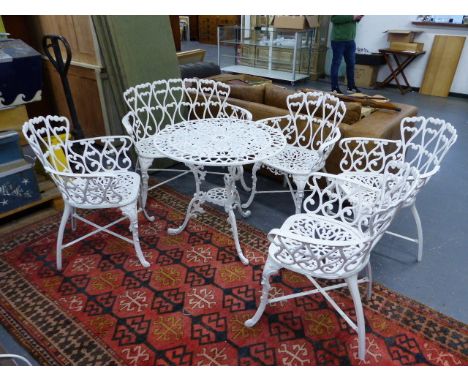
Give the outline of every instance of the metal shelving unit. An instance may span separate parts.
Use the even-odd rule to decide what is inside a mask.
[[[316,29],[299,30],[279,29],[271,27],[265,27],[249,29],[236,26],[220,26],[217,31],[218,51],[218,64],[224,72],[247,74],[288,81],[292,83],[309,77],[310,70],[312,46]]]

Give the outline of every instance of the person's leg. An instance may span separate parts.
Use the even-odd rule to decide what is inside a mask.
[[[343,50],[344,46],[342,41],[331,41],[332,52],[333,52],[331,68],[331,86],[332,90],[338,89],[339,88],[338,83],[338,73],[339,69],[343,56]]]
[[[352,89],[356,88],[355,83],[354,73],[355,67],[355,56],[356,46],[355,41],[347,41],[344,48],[344,57],[346,65],[347,81],[348,89]]]

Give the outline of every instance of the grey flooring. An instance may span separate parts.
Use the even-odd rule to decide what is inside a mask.
[[[468,324],[468,148],[468,99],[452,97],[445,98],[426,96],[413,92],[401,95],[397,89],[388,88],[376,90],[365,90],[370,94],[378,93],[388,97],[393,101],[415,105],[419,108],[419,115],[436,117],[450,121],[458,130],[458,140],[447,155],[438,174],[428,183],[418,196],[416,204],[422,221],[424,233],[424,255],[421,264],[416,261],[417,248],[415,244],[387,235],[383,237],[372,253],[371,260],[375,280],[389,288],[435,309],[440,312]],[[291,195],[285,194],[262,194],[257,196],[251,207],[252,215],[246,221],[250,224],[266,232],[281,225],[284,220],[294,212]],[[392,224],[391,231],[408,235],[416,235],[416,228],[409,209],[401,211]],[[23,355],[34,362],[31,356],[0,326],[0,344],[6,351]],[[207,50],[205,61],[217,62],[217,48],[213,45],[200,44],[196,42],[183,42],[183,50],[202,48]],[[193,176],[187,175],[169,184],[180,192],[190,195],[194,192]],[[296,87],[309,86],[318,89],[329,90],[329,82],[325,80],[297,82]],[[279,189],[281,185],[266,178],[260,178],[258,190]],[[220,176],[208,175],[205,188],[223,184]],[[157,178],[164,181],[170,174],[158,174]],[[241,192],[243,199],[247,198],[247,193]],[[290,87],[290,83],[278,83]]]

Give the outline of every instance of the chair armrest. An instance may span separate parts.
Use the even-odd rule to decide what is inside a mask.
[[[292,240],[300,244],[296,249],[297,250],[300,246],[313,245],[322,246],[339,247],[343,247],[360,245],[364,243],[369,240],[366,236],[366,240],[329,240],[313,239],[309,237],[302,235],[295,234],[291,232],[279,229],[272,229],[268,234],[268,240],[272,243],[277,245],[276,239],[287,239]]]
[[[124,175],[134,177],[136,173],[128,171],[105,171],[91,174],[87,173],[86,174],[66,172],[61,172],[51,169],[47,169],[59,189],[64,199],[74,206],[93,206],[97,207],[101,206],[118,205],[128,198],[135,191],[116,181],[118,179],[122,179]]]
[[[333,138],[321,144],[318,150],[318,151],[320,155],[323,159],[324,161],[327,159],[336,143],[340,140],[341,136],[341,131],[337,128]]]
[[[227,117],[229,118],[233,118],[245,120],[252,120],[252,113],[246,109],[226,102],[224,111],[225,111]]]
[[[294,119],[289,115],[282,116],[274,117],[262,119],[257,121],[258,123],[262,123],[273,128],[280,129],[288,141],[290,136],[296,133],[296,128]]]

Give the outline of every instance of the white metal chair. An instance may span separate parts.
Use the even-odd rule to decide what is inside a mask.
[[[155,149],[153,137],[167,125],[194,119],[223,118],[252,119],[251,113],[245,109],[229,104],[227,100],[230,93],[230,87],[223,83],[206,79],[171,79],[155,81],[134,86],[124,92],[124,98],[131,111],[123,117],[122,122],[127,132],[133,139],[138,157],[142,179],[141,204],[147,218],[152,220],[145,210],[148,188],[149,171],[154,159],[163,159],[165,157]],[[189,170],[181,170],[152,168],[151,171],[172,171],[181,173],[171,178],[150,188],[152,189],[187,174]],[[200,189],[200,177],[195,175],[196,191]],[[242,183],[245,189],[249,189],[241,178]]]
[[[296,213],[300,213],[306,184],[312,172],[320,171],[324,167],[325,162],[341,135],[338,126],[344,117],[346,110],[345,104],[336,97],[327,93],[314,92],[298,93],[287,96],[289,115],[264,119],[259,121],[273,127],[280,128],[288,141],[288,145],[279,155],[254,165],[252,171],[252,190],[248,201],[244,204],[243,208],[249,207],[257,193],[266,193],[275,191],[256,191],[257,178],[256,174],[262,165],[277,175],[284,175],[287,182],[294,201]],[[296,191],[292,187],[289,177],[293,179],[296,186]]]
[[[150,265],[143,255],[139,241],[137,211],[137,204],[140,182],[140,175],[130,170],[132,163],[128,153],[132,143],[130,137],[121,136],[100,137],[70,141],[70,128],[68,119],[60,116],[36,117],[23,124],[23,133],[40,161],[57,186],[62,195],[64,202],[64,209],[58,234],[56,252],[57,269],[62,270],[62,249],[70,246],[96,233],[103,231],[133,244],[138,258],[143,266],[147,267]],[[103,227],[77,214],[76,209],[104,209],[107,208],[119,208],[125,216]],[[72,222],[72,229],[75,229],[75,218],[97,229],[66,244],[62,244],[64,232],[69,217]],[[129,228],[132,234],[133,241],[108,229],[126,218],[130,220]]]
[[[344,155],[340,167],[347,177],[359,182],[370,184],[376,181],[382,175],[384,167],[388,161],[399,159],[403,160],[418,170],[420,174],[419,181],[414,191],[405,201],[403,207],[410,207],[417,227],[417,239],[412,238],[388,231],[386,233],[418,244],[418,262],[422,261],[423,249],[423,234],[421,222],[415,203],[417,194],[426,183],[439,171],[441,162],[451,146],[455,143],[457,136],[456,130],[451,124],[439,119],[420,117],[403,118],[400,126],[401,134],[401,141],[396,141],[366,138],[348,138],[339,142]],[[368,198],[373,196],[367,194]]]
[[[246,326],[251,327],[257,323],[269,303],[274,303],[292,298],[321,293],[351,327],[358,332],[358,354],[360,359],[364,359],[366,351],[365,342],[365,322],[358,284],[368,282],[368,296],[371,289],[371,275],[358,279],[358,273],[367,266],[370,272],[369,260],[372,247],[389,225],[396,211],[401,205],[409,192],[413,192],[418,175],[417,170],[402,162],[395,161],[388,164],[385,174],[380,183],[371,187],[340,176],[313,172],[309,185],[313,192],[304,200],[304,213],[294,215],[288,218],[279,229],[274,229],[267,235],[271,243],[262,276],[262,292],[259,306],[254,316],[245,322]],[[270,282],[268,278],[283,268],[303,275],[311,281],[315,289],[269,299]],[[335,302],[328,292],[345,286],[349,288],[356,312],[357,324],[352,321]],[[377,194],[373,204],[350,202],[350,197],[370,191]],[[321,286],[316,279],[336,280],[344,278],[345,282],[333,285]],[[353,193],[343,190],[344,183],[353,183]],[[321,177],[326,181],[321,183]]]
[[[15,361],[19,360],[23,362],[28,366],[32,366],[32,363],[25,357],[20,355],[14,354],[0,354],[0,359],[12,359],[15,364],[17,365],[17,362]]]

